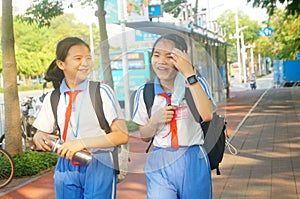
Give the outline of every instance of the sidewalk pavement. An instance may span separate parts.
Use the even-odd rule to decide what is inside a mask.
[[[218,107],[218,112],[225,115],[228,123],[228,133],[232,135],[229,140],[238,150],[238,155],[232,155],[226,150],[221,167],[221,175],[217,176],[214,171],[212,172],[213,184],[213,191],[214,199],[228,199],[235,198],[240,199],[257,197],[267,199],[279,199],[300,198],[300,137],[299,133],[300,125],[300,88],[283,88],[279,89],[257,90],[251,90],[232,92],[231,98],[225,103]],[[130,154],[129,173],[124,181],[117,185],[117,199],[146,199],[146,192],[145,177],[143,173],[143,166],[147,156],[144,152],[148,144],[141,142],[134,133],[130,136]],[[55,199],[53,187],[53,173],[49,173],[38,178],[36,178],[14,189],[9,190],[4,193],[0,193],[0,199],[10,199],[14,198],[23,199],[35,199],[39,198],[50,199]]]

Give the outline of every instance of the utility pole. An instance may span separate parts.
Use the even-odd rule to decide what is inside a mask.
[[[121,21],[120,19],[122,34],[122,44],[121,42],[122,56],[123,73],[123,77],[124,97],[125,115],[125,119],[127,120],[130,120],[130,108],[129,83],[128,65],[127,52],[126,34],[125,30],[126,26],[125,23],[125,19],[124,4],[123,0],[121,0],[120,6],[121,12]]]
[[[243,75],[243,79],[245,84],[247,80],[247,74],[246,59],[247,55],[246,50],[246,48],[244,44],[244,35],[242,31],[241,34],[241,49],[242,59]]]
[[[237,56],[238,67],[239,71],[238,71],[239,73],[239,83],[242,83],[242,73],[241,66],[240,51],[239,33],[239,28],[238,13],[238,6],[236,9],[235,15],[236,29],[235,38],[236,36],[236,40]]]
[[[90,45],[91,51],[92,59],[94,62],[94,49],[93,36],[92,27],[92,23],[91,21],[89,25],[90,37]]]
[[[261,55],[259,52],[258,57],[258,64],[259,72],[259,76],[263,75],[262,74],[261,60]]]
[[[255,43],[251,44],[253,45],[249,45],[245,46],[246,50],[248,48],[250,48],[250,63],[251,71],[249,72],[254,73],[255,72],[254,65],[254,59],[253,52],[253,48],[255,48]]]

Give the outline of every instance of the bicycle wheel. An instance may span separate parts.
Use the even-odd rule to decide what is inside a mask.
[[[15,169],[14,165],[13,160],[9,154],[5,151],[2,149],[0,149],[0,188],[2,188],[10,183],[14,175],[14,171]]]
[[[5,149],[5,134],[3,134],[0,138],[0,149]]]

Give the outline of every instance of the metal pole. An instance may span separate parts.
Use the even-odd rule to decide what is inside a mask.
[[[121,12],[121,18],[120,23],[121,21],[122,37],[122,44],[121,42],[122,56],[123,74],[124,97],[125,115],[125,119],[128,120],[130,120],[130,106],[129,87],[129,83],[128,64],[127,53],[126,34],[125,30],[126,26],[125,24],[124,9],[124,4],[123,0],[121,0],[120,6]]]
[[[245,48],[246,50],[244,43],[244,35],[242,31],[241,34],[241,47],[242,45],[241,49],[242,59],[243,73],[244,83],[246,83],[247,79],[247,74],[246,59],[246,52]]]
[[[228,67],[227,52],[227,46],[225,43],[224,47],[225,61],[225,67],[226,73],[225,71],[226,77],[226,96],[228,100],[230,97],[230,91],[229,86],[230,88],[229,81]]]
[[[263,74],[266,75],[267,73],[267,67],[266,56],[264,52],[264,69]]]
[[[239,70],[239,83],[242,83],[242,73],[241,66],[240,51],[239,33],[238,17],[238,8],[236,8],[235,16],[236,28],[236,41],[237,55],[237,59]]]
[[[251,46],[250,51],[250,55],[251,59],[250,57],[251,61],[251,72],[254,73],[255,73],[254,64],[253,50],[253,47],[255,46]]]
[[[92,21],[89,25],[90,35],[90,46],[92,58],[93,61],[94,59],[94,49],[93,38],[92,25]]]
[[[261,69],[262,71],[261,64],[261,55],[259,52],[258,57],[258,68],[259,72],[258,73],[260,77],[262,74]]]

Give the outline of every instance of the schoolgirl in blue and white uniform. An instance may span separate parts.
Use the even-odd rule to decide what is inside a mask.
[[[187,52],[187,46],[184,40],[181,36],[174,34],[170,34],[161,37],[155,42],[152,53],[151,62],[153,69],[157,76],[154,81],[154,99],[149,119],[143,93],[145,91],[143,86],[137,91],[133,114],[133,121],[140,125],[140,133],[143,140],[148,142],[154,136],[153,144],[154,148],[148,157],[144,168],[147,181],[147,199],[212,199],[212,191],[211,172],[207,153],[203,147],[204,137],[200,124],[196,122],[183,96],[185,92],[187,82],[197,109],[204,122],[212,119],[214,103],[209,92],[209,87],[205,79],[196,75]]]
[[[99,89],[103,103],[103,109],[105,117],[112,131],[111,133],[107,134],[101,128],[90,98],[89,87],[90,83],[87,78],[91,70],[91,58],[89,46],[83,41],[76,37],[67,37],[58,43],[56,51],[56,59],[53,70],[63,74],[64,79],[60,83],[60,98],[57,107],[57,123],[60,130],[60,139],[65,141],[56,153],[60,156],[57,163],[54,174],[54,181],[56,196],[57,199],[76,199],[80,198],[91,199],[97,198],[102,199],[109,199],[116,198],[116,178],[113,165],[112,156],[112,151],[113,147],[128,142],[128,133],[121,109],[112,90],[109,86],[102,84]],[[56,136],[49,134],[53,132],[56,125],[51,105],[49,93],[45,98],[40,112],[34,123],[34,127],[38,129],[34,137],[34,141],[37,147],[44,151],[49,151],[52,149],[46,143],[51,143],[49,137],[57,138]],[[88,150],[92,155],[92,161],[87,165],[82,165],[77,162],[72,160],[74,154],[82,150]],[[77,97],[71,97],[75,92]]]

